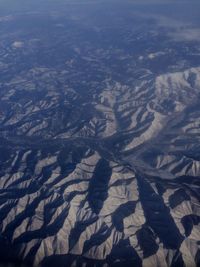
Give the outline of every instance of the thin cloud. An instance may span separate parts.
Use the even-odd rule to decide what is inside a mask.
[[[13,48],[22,48],[24,46],[24,42],[20,41],[15,41],[12,45]]]
[[[174,39],[178,41],[200,41],[200,29],[198,28],[199,29],[193,28],[189,28],[191,29],[183,29],[179,31],[176,31],[173,33],[168,34]]]

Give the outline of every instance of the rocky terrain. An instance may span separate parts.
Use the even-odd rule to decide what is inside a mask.
[[[4,267],[11,263],[22,266],[61,267],[123,267],[196,267],[200,266],[200,111],[200,52],[198,39],[181,42],[169,37],[168,28],[150,18],[142,17],[137,13],[133,15],[130,6],[105,12],[103,22],[101,18],[102,7],[82,8],[71,6],[65,11],[31,12],[0,17],[0,213],[0,266]]]

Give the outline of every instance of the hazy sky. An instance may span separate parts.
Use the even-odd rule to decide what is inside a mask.
[[[83,10],[91,9],[90,10],[99,6],[103,17],[104,10],[114,10],[121,9],[121,7],[128,6],[128,10],[132,10],[138,14],[145,17],[150,17],[154,19],[159,24],[166,27],[171,27],[175,29],[181,27],[185,28],[181,32],[177,32],[176,38],[191,39],[200,39],[200,5],[199,0],[55,0],[0,0],[0,17],[7,15],[13,15],[17,13],[32,12],[44,12],[59,11],[64,12],[66,6],[66,10],[69,5],[77,7],[77,13]]]

